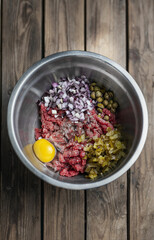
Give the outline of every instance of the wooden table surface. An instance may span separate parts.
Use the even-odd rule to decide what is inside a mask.
[[[0,63],[2,84],[0,89],[1,93],[1,171],[1,227],[0,240],[6,240],[126,240],[154,240],[154,234],[154,0],[1,0],[1,58]],[[38,60],[53,53],[66,50],[85,50],[100,53],[116,61],[129,71],[142,90],[147,103],[149,114],[149,128],[148,137],[143,151],[139,158],[129,171],[117,180],[107,185],[96,189],[84,191],[74,191],[57,188],[43,182],[26,169],[16,156],[11,146],[7,133],[6,117],[8,101],[13,88],[16,83],[25,70]]]

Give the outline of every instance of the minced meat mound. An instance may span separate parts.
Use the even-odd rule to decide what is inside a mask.
[[[50,109],[46,108],[44,103],[41,103],[40,108],[41,124],[41,128],[35,128],[35,137],[37,141],[40,138],[44,138],[48,140],[55,145],[57,150],[57,154],[54,160],[46,164],[47,166],[52,167],[55,171],[59,171],[60,175],[70,177],[77,175],[80,173],[84,173],[86,166],[86,161],[84,148],[87,143],[87,139],[93,138],[94,136],[99,137],[104,133],[106,133],[108,127],[112,129],[115,123],[115,115],[107,109],[103,108],[103,113],[98,116],[95,109],[88,111],[85,115],[85,120],[81,122],[71,122],[67,116],[64,110],[59,110],[58,108]],[[79,137],[84,134],[86,136],[85,140],[80,143],[75,141],[75,137]],[[104,115],[109,115],[109,122],[103,119]]]

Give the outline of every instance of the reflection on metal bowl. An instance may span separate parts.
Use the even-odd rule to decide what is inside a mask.
[[[80,51],[67,51],[52,55],[39,61],[24,73],[13,90],[9,103],[8,110],[8,130],[11,142],[19,158],[32,172],[45,181],[53,185],[69,189],[87,189],[102,186],[116,179],[126,172],[138,158],[144,145],[146,139],[148,127],[148,117],[146,104],[141,91],[133,78],[120,65],[105,57],[95,53]],[[34,128],[39,126],[38,111],[36,103],[45,91],[49,89],[52,81],[58,81],[62,77],[66,76],[70,77],[82,75],[85,74],[89,79],[94,80],[100,85],[103,84],[108,89],[113,90],[119,103],[120,107],[118,118],[124,129],[124,135],[128,144],[128,151],[127,155],[117,166],[113,171],[94,180],[86,179],[82,174],[72,178],[63,177],[48,168],[35,157],[31,150],[31,146],[34,142]]]

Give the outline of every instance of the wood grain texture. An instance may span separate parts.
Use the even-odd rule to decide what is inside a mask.
[[[101,239],[106,240],[110,239],[115,240],[120,240],[127,239],[127,175],[125,174],[117,180],[111,183],[106,186],[96,189],[87,191],[87,240],[99,240]],[[120,64],[126,67],[126,40],[125,31],[126,33],[125,12],[126,7],[125,5],[125,1],[117,0],[113,1],[99,0],[94,1],[92,0],[87,0],[87,50],[96,52],[105,55],[110,58],[114,60]]]
[[[149,128],[148,137],[143,151],[139,158],[131,169],[130,180],[130,226],[130,239],[133,240],[139,239],[144,240],[154,239],[154,170],[154,69],[153,65],[154,61],[154,0],[148,0],[147,1],[141,0],[135,0],[137,1],[130,0],[129,3],[129,71],[137,82],[142,90],[146,100],[148,108],[149,118]]]
[[[84,238],[84,191],[76,191],[66,190],[50,186],[51,185],[45,184],[44,193],[44,240],[52,239],[61,240],[65,239],[68,240],[74,239],[77,240],[83,240]]]
[[[2,46],[1,42],[2,38],[2,27],[1,22],[2,18],[1,20],[2,17],[0,17],[0,108],[1,110],[2,100],[2,61],[1,63],[2,56]],[[0,203],[0,240],[2,240],[1,234],[2,226],[1,227],[2,220],[1,216],[2,214],[1,201]],[[1,192],[1,185],[2,187],[1,180],[1,159],[0,162],[0,200],[2,195]],[[2,5],[1,0],[0,1],[0,16],[2,16]],[[1,128],[2,130],[1,120],[1,116],[0,118],[0,130]],[[0,147],[1,145],[1,137],[0,139]],[[1,130],[0,131],[0,136],[1,134]],[[1,115],[1,111],[0,113]]]
[[[40,180],[33,175],[30,171],[25,168],[15,154],[11,146],[7,133],[7,125],[6,120],[7,110],[7,106],[10,95],[15,84],[19,78],[28,67],[41,58],[41,1],[39,0],[28,1],[18,0],[11,1],[5,0],[3,2],[2,17],[2,25],[3,29],[2,36],[2,112],[2,129],[1,138],[2,142],[1,151],[1,227],[1,236],[2,240],[28,240],[30,239],[37,240],[41,239],[40,218]]]
[[[1,110],[2,99],[2,23],[1,25],[2,21],[2,4],[1,0],[0,1],[0,17],[1,15],[0,20],[0,108]],[[1,125],[1,119],[0,117],[0,129],[1,129],[3,129],[2,128]],[[1,169],[1,160],[0,162],[0,171]],[[1,137],[0,139],[0,147],[1,145]],[[1,177],[0,179],[0,187],[1,185]],[[0,194],[0,200],[1,198],[1,192]],[[0,130],[0,135],[1,133],[1,131],[2,130]],[[1,213],[0,211],[0,215],[1,217]],[[0,112],[1,114],[1,111]],[[1,237],[0,239],[1,240]]]
[[[44,240],[49,240],[47,239],[56,240],[84,240],[84,191],[73,191],[56,188],[50,185],[46,184],[44,186]],[[58,1],[54,0],[46,0],[45,11],[45,55],[49,55],[55,52],[69,50],[84,50],[84,0],[62,0]]]
[[[126,50],[125,46],[126,38],[125,5],[125,0],[111,0],[107,1],[103,0],[97,0],[95,1],[91,0],[87,0],[87,50],[88,50],[103,54],[103,55],[108,57],[122,65],[124,68],[126,65]]]
[[[55,52],[58,52],[68,50],[84,50],[84,0],[46,0],[45,11],[45,54],[46,56]]]

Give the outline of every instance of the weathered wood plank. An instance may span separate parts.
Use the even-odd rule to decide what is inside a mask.
[[[2,38],[2,26],[1,22],[2,18],[1,20],[2,17],[0,17],[0,97],[1,95],[0,100],[0,108],[1,110],[2,96],[2,40],[1,42]],[[2,16],[2,5],[1,0],[0,1],[0,16]],[[1,123],[1,118],[0,120],[0,130],[1,128],[2,130]],[[0,170],[1,168],[1,159],[0,161]],[[1,137],[0,139],[0,147],[1,145]],[[1,185],[1,177],[0,179],[0,187]],[[0,197],[1,199],[1,194]],[[1,130],[0,131],[1,134]]]
[[[91,0],[87,0],[87,50],[93,51],[104,55],[116,61],[124,67],[125,67],[126,63],[126,55],[125,40],[126,36],[125,30],[126,26],[125,9],[125,1],[117,0],[113,1],[109,0],[110,1],[100,0],[93,1]]]
[[[87,240],[97,240],[101,239],[106,240],[110,239],[115,240],[120,240],[127,239],[127,180],[126,174],[117,180],[110,184],[106,186],[96,189],[87,191]],[[126,25],[125,20],[125,9],[126,11],[125,1],[117,0],[113,1],[99,0],[94,1],[92,0],[87,0],[87,50],[96,52],[105,55],[110,58],[116,61],[125,67],[126,65],[126,42],[125,29]]]
[[[44,184],[44,240],[52,239],[55,240],[67,239],[68,240],[84,240],[84,191],[73,191],[56,188],[47,184]],[[75,49],[80,50],[84,49],[84,0],[63,0],[59,1],[53,0],[46,0],[45,11],[45,55],[49,55],[55,52]]]
[[[154,61],[154,0],[148,0],[147,1],[141,0],[135,0],[137,1],[130,0],[129,3],[129,71],[137,82],[142,90],[146,100],[148,108],[149,116],[149,129],[147,141],[143,151],[140,157],[135,164],[131,169],[130,180],[130,239],[133,240],[139,239],[142,240],[154,239],[154,185],[154,142],[154,69],[153,65]]]
[[[1,37],[2,39],[1,32],[2,32],[1,29],[2,31],[1,27],[2,29],[1,22],[1,16],[0,18],[0,109],[1,109],[2,101],[2,61],[1,63],[2,56],[2,52]],[[1,180],[1,158],[0,160],[0,200],[1,198],[1,194],[2,196],[1,191],[1,185],[2,187]],[[0,207],[0,240],[2,240],[1,237],[1,227],[2,229],[1,224],[1,211],[2,213],[1,208],[1,204]],[[2,9],[1,0],[0,1],[0,14],[2,17]],[[0,119],[0,128],[1,129],[2,129],[1,121],[1,117]],[[1,137],[0,139],[0,148],[1,146]],[[0,136],[1,134],[1,130],[0,129],[0,132]],[[1,110],[0,111],[1,114]]]
[[[69,0],[48,0],[46,1],[45,10],[45,54],[46,56],[53,53],[68,50],[84,50],[84,0],[73,0],[75,1]]]
[[[2,142],[1,151],[1,224],[1,239],[14,240],[27,240],[32,239],[37,240],[41,239],[40,218],[40,180],[34,176],[31,172],[27,170],[16,156],[8,139],[6,119],[8,101],[12,90],[15,84],[19,78],[28,67],[41,58],[41,0],[26,1],[18,0],[11,1],[5,0],[3,2],[2,17],[3,15],[2,24],[2,70],[2,131],[1,138]]]

